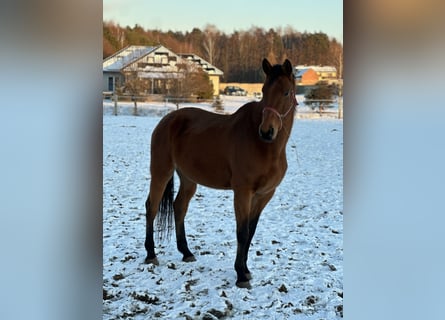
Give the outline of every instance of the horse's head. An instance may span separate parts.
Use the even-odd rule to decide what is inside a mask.
[[[262,89],[263,95],[262,103],[263,107],[262,120],[259,129],[259,134],[261,139],[266,142],[273,142],[282,128],[283,126],[283,121],[288,117],[293,117],[293,112],[292,112],[297,104],[295,97],[295,84],[292,65],[290,61],[286,59],[283,65],[276,65],[272,66],[267,59],[264,59],[262,65],[264,71],[266,75],[266,79]]]

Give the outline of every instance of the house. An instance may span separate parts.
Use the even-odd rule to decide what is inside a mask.
[[[131,46],[124,48],[112,55],[107,58],[103,62],[103,92],[114,92],[118,88],[122,86],[125,80],[124,73],[125,68],[135,60],[147,54],[156,48],[155,47],[135,46]]]
[[[183,55],[178,55],[162,45],[154,46],[136,46],[132,45],[120,50],[103,61],[103,92],[115,92],[115,90],[123,86],[127,79],[137,78],[147,82],[146,91],[141,93],[147,94],[166,93],[171,86],[171,82],[184,77],[184,65],[187,64],[194,67],[198,67],[208,74],[210,79],[213,83],[215,95],[218,95],[219,79],[223,74],[223,72],[201,58],[193,54]]]
[[[295,80],[296,78],[297,85],[304,86],[310,85],[314,85],[319,81],[319,77],[317,73],[311,68],[302,68],[304,69],[299,69],[295,74]]]
[[[295,69],[294,73],[297,84],[296,90],[298,94],[304,94],[308,93],[311,89],[315,88],[318,82],[324,82],[328,84],[338,83],[337,74],[336,68],[332,66],[313,66],[299,65],[293,68]]]
[[[316,73],[318,77],[318,81],[323,81],[329,83],[337,82],[338,81],[337,76],[337,71],[335,67],[331,66],[313,66],[299,65],[295,67],[295,71],[296,77],[299,72],[307,69],[311,69]]]
[[[118,88],[123,86],[126,79],[135,78],[146,80],[149,84],[148,88],[146,93],[158,93],[168,85],[168,79],[178,78],[182,76],[177,64],[180,59],[176,54],[161,45],[157,46],[136,46],[132,45],[125,48],[119,51],[107,58],[103,61],[103,67],[104,91],[113,92]]]

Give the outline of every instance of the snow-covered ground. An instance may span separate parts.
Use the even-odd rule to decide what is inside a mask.
[[[143,117],[128,116],[122,109],[119,116],[112,116],[112,103],[104,102],[103,135],[103,319],[150,319],[155,318],[186,319],[211,319],[224,318],[247,319],[335,319],[343,317],[343,121],[334,119],[296,120],[287,146],[289,167],[286,176],[262,214],[249,253],[248,264],[253,276],[251,281],[252,289],[241,289],[235,286],[236,274],[233,267],[236,251],[235,221],[233,209],[233,195],[231,191],[215,190],[200,186],[190,204],[185,222],[189,246],[197,258],[197,262],[183,263],[174,240],[160,244],[156,243],[159,266],[144,264],[145,211],[144,206],[150,181],[149,168],[149,156],[151,132],[163,115],[176,106],[147,104],[141,107]],[[224,101],[225,109],[234,110],[246,102],[246,98],[238,97]],[[174,179],[176,191],[179,179]]]

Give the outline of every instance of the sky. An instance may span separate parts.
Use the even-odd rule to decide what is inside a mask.
[[[190,1],[176,0],[103,0],[103,21],[113,21],[122,26],[133,26],[137,24],[146,29],[158,29],[164,31],[191,31],[194,27],[202,29],[208,24],[212,24],[226,34],[230,34],[237,30],[247,30],[254,26],[266,29],[290,26],[297,31],[314,33],[320,31],[343,42],[343,0],[279,0],[275,1],[267,0],[223,0],[218,1],[194,0]]]

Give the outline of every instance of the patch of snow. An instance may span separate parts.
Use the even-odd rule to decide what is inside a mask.
[[[172,105],[146,106],[146,117],[122,115],[112,116],[104,102],[103,138],[103,319],[145,319],[160,318],[211,319],[230,317],[241,319],[337,319],[343,316],[343,121],[334,119],[312,120],[296,120],[287,146],[288,170],[284,179],[262,214],[249,253],[248,264],[253,276],[251,281],[252,289],[241,289],[235,286],[236,274],[233,267],[236,253],[235,219],[233,209],[233,193],[199,186],[190,204],[185,223],[189,246],[198,261],[189,263],[182,262],[173,236],[170,242],[156,243],[156,250],[160,265],[156,266],[144,264],[145,214],[144,206],[150,181],[149,166],[151,132],[163,115],[176,107]],[[232,97],[225,101],[225,107],[235,109],[246,102],[246,97]],[[180,181],[175,177],[175,191]]]

